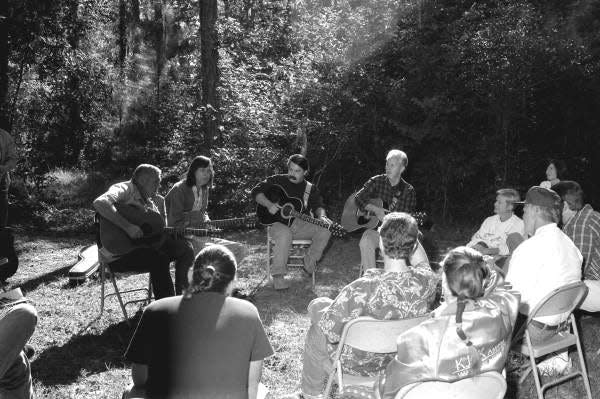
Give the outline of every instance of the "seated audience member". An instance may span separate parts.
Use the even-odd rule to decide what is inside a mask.
[[[273,354],[256,307],[248,301],[230,297],[236,275],[236,261],[230,250],[220,245],[212,245],[201,250],[188,274],[189,282],[184,295],[159,300],[146,307],[124,357],[133,362],[132,369],[133,387],[124,393],[124,397],[167,398],[188,397],[192,398],[255,399],[261,375],[263,359]]]
[[[567,284],[581,280],[582,255],[570,238],[559,229],[557,224],[561,216],[562,200],[555,191],[537,186],[532,186],[526,195],[523,218],[525,226],[525,233],[531,237],[523,242],[512,254],[507,274],[505,279],[521,294],[520,313],[520,322],[524,321],[529,314],[543,298],[553,290]],[[534,343],[543,341],[557,333],[556,326],[566,319],[569,315],[556,315],[536,318],[528,329]],[[567,367],[568,355],[566,351],[541,368],[550,367],[559,373]]]
[[[584,282],[588,288],[588,294],[580,306],[584,311],[596,312],[600,311],[600,214],[589,205],[584,203],[584,193],[579,184],[573,181],[562,181],[552,187],[563,199],[562,219],[563,223],[563,231],[573,242],[580,251],[583,257],[583,272]]]
[[[488,268],[482,255],[474,249],[466,247],[458,247],[449,252],[443,262],[443,288],[445,301],[433,313],[433,318],[424,322],[400,335],[397,340],[398,350],[396,357],[388,364],[384,379],[375,386],[382,398],[393,399],[399,391],[410,384],[421,381],[434,380],[450,382],[474,376],[487,371],[501,372],[504,368],[519,307],[519,295],[513,291],[509,291],[502,281],[501,275]]]
[[[554,185],[558,183],[563,179],[565,179],[567,172],[567,167],[565,162],[561,160],[555,159],[551,159],[548,164],[547,168],[545,172],[547,180],[541,182],[540,185],[541,187],[549,189]]]
[[[418,232],[417,223],[413,217],[405,213],[390,213],[384,217],[383,222],[379,229],[380,245],[384,261],[384,269],[371,268],[366,271],[364,276],[352,282],[343,288],[334,301],[329,298],[315,298],[307,308],[312,322],[305,341],[301,388],[301,392],[286,397],[305,398],[323,398],[322,390],[332,365],[331,357],[335,351],[345,324],[350,320],[362,316],[368,316],[378,319],[399,319],[419,316],[428,312],[435,296],[436,288],[440,278],[431,270],[424,250],[417,240]],[[374,375],[383,369],[394,354],[381,355],[356,351],[343,353],[344,365],[350,373],[360,375]]]
[[[494,256],[498,255],[505,256],[509,255],[524,238],[524,225],[522,220],[513,213],[515,202],[520,201],[520,197],[517,191],[513,189],[502,189],[497,191],[496,200],[494,204],[494,215],[485,219],[480,228],[473,236],[467,246],[474,248],[483,254]]]
[[[21,399],[29,399],[33,398],[31,371],[26,348],[26,344],[34,332],[37,321],[37,313],[34,307],[25,300],[15,300],[6,298],[5,293],[0,292],[0,398]],[[33,352],[32,348],[28,349]]]
[[[214,176],[213,164],[210,158],[203,156],[197,156],[192,161],[188,168],[185,179],[174,184],[165,197],[167,217],[167,226],[179,228],[191,227],[204,228],[206,223],[210,221],[207,210],[210,192],[213,186]],[[196,237],[188,237],[194,248],[194,253],[198,253],[203,247],[213,244],[220,244],[225,246],[233,252],[238,264],[247,256],[248,250],[243,244],[218,238]],[[176,268],[175,285],[176,294],[180,295],[187,282],[187,270],[191,265],[191,261],[187,266]]]

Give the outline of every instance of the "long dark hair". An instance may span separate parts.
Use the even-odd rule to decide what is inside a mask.
[[[566,179],[568,171],[566,163],[562,160],[560,159],[549,159],[547,166],[551,164],[555,166],[557,178],[560,180],[562,180]]]
[[[203,156],[196,156],[192,161],[187,171],[186,175],[185,184],[190,187],[193,187],[196,183],[195,172],[200,168],[210,168],[210,172],[211,176],[209,181],[207,184],[208,187],[213,187],[214,179],[214,171],[212,162],[210,158]]]
[[[191,298],[193,294],[204,292],[211,292],[224,293],[231,281],[235,278],[237,267],[235,258],[232,252],[223,245],[211,245],[201,250],[196,257],[192,267],[193,271],[192,278],[188,286],[184,291],[184,298]]]
[[[481,357],[476,348],[474,348],[471,341],[462,328],[462,317],[468,300],[473,300],[482,297],[485,293],[485,281],[490,273],[486,265],[482,254],[471,248],[462,246],[453,249],[447,255],[443,261],[443,268],[448,286],[451,292],[457,299],[457,308],[455,316],[456,326],[456,332],[460,339],[464,342],[471,357],[471,366],[474,371],[478,372],[481,366]]]

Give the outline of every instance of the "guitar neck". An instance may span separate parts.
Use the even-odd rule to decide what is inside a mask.
[[[329,229],[330,225],[327,223],[321,220],[302,213],[301,213],[294,210],[290,212],[290,216],[297,218],[299,218],[307,222]]]
[[[204,225],[218,228],[235,227],[240,225],[244,225],[248,223],[248,218],[241,217],[239,218],[234,218],[217,220],[213,220],[205,222]]]
[[[210,229],[194,228],[185,228],[181,231],[184,235],[205,236],[211,236],[218,235],[218,232],[215,231]],[[173,227],[165,227],[165,231],[170,233],[178,231],[178,229]]]

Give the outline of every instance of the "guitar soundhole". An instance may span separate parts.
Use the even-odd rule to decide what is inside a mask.
[[[282,216],[282,217],[286,218],[286,219],[291,217],[291,214],[294,209],[293,205],[287,203],[285,204],[284,204],[280,211]]]
[[[371,217],[359,216],[357,220],[357,223],[361,225],[369,223],[371,219]]]

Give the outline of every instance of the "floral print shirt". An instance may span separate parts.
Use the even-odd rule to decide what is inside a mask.
[[[433,272],[427,262],[414,266],[409,266],[409,272],[394,272],[381,269],[368,269],[362,277],[345,286],[328,309],[321,318],[318,325],[328,339],[328,351],[332,356],[335,351],[345,324],[350,320],[363,316],[368,316],[378,319],[398,319],[422,316],[431,310],[437,287],[441,280],[441,276]],[[374,376],[384,369],[396,353],[378,354],[361,351],[346,347],[342,353],[342,362],[344,369],[351,374],[369,376]]]

